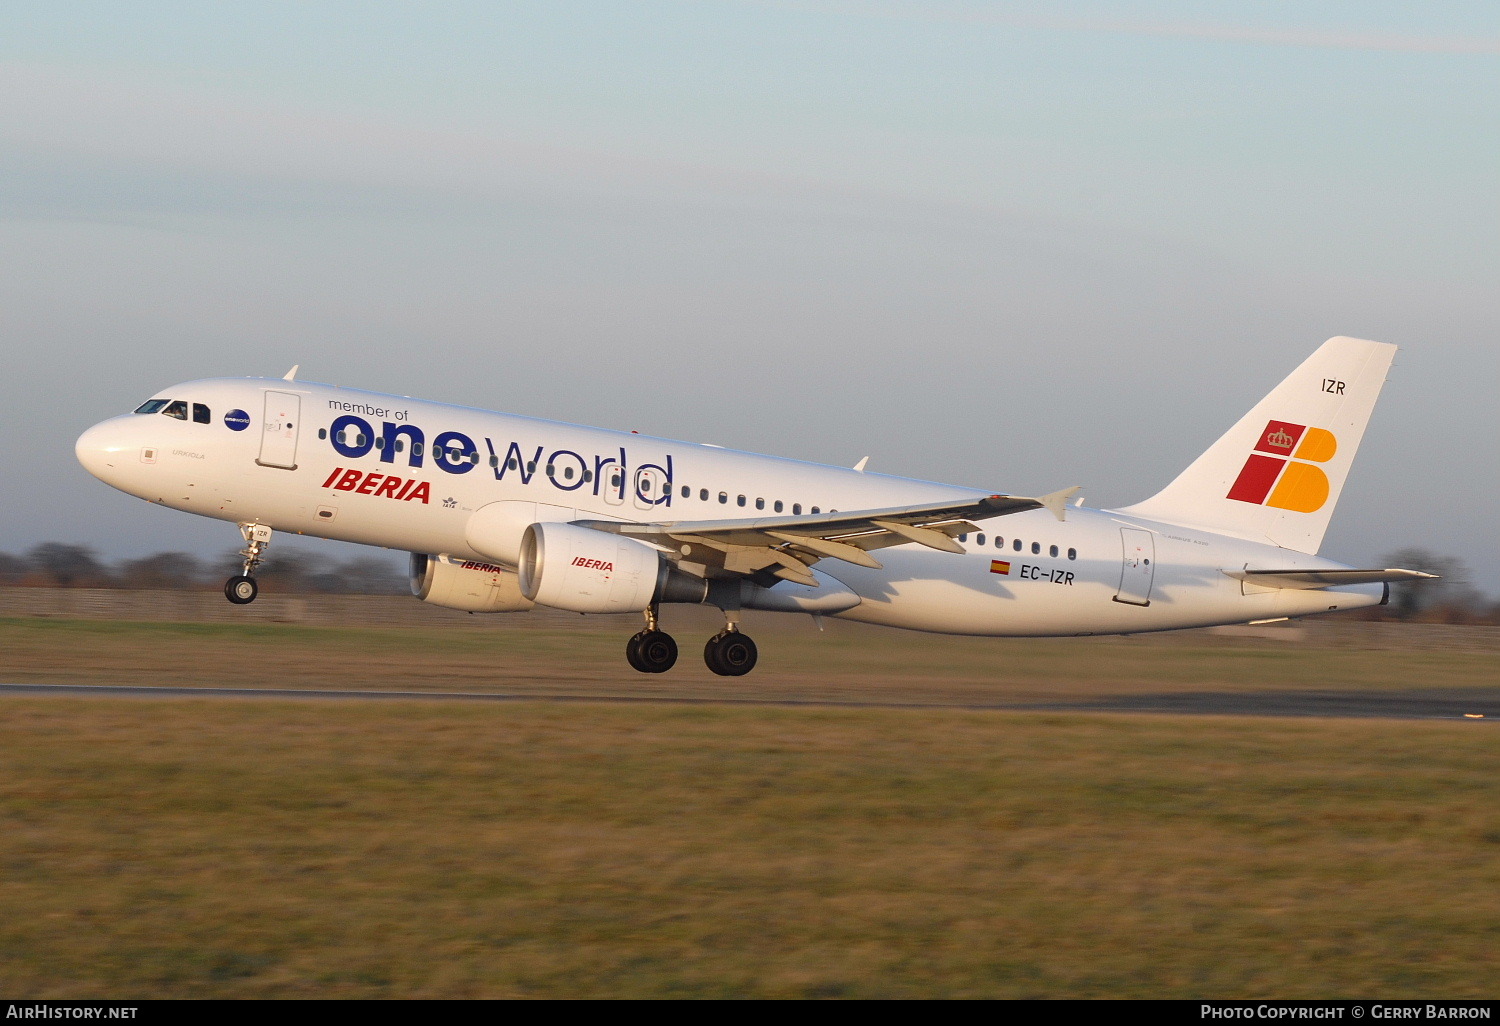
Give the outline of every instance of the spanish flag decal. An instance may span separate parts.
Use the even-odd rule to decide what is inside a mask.
[[[1010,561],[992,560],[990,567],[990,572],[996,574],[1005,575],[1009,575],[1011,566]]]

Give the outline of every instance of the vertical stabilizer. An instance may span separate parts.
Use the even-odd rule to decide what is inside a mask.
[[[1307,553],[1317,552],[1397,347],[1393,345],[1338,336],[1323,345],[1159,494],[1118,512],[1274,544]]]

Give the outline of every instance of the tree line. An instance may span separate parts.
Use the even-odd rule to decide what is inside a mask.
[[[109,563],[85,546],[45,541],[21,556],[0,551],[0,585],[16,586],[139,589],[217,589],[227,577],[240,572],[241,558],[233,549],[208,560],[183,552],[166,552]],[[1379,564],[1437,573],[1441,580],[1392,585],[1390,605],[1361,611],[1364,618],[1418,620],[1432,622],[1500,624],[1500,605],[1475,587],[1468,569],[1460,559],[1410,547],[1384,556]],[[272,550],[256,574],[268,588],[284,592],[375,594],[405,594],[409,590],[404,573],[389,557],[361,556],[340,560],[312,550],[283,546]]]
[[[0,552],[0,584],[13,586],[133,589],[218,589],[229,576],[241,572],[242,557],[234,550],[206,559],[182,552],[166,552],[113,562],[102,559],[89,547],[58,542],[44,542],[22,555]],[[255,574],[269,588],[284,592],[380,594],[403,594],[409,591],[404,573],[388,557],[362,556],[340,560],[315,551],[282,545],[270,552]]]

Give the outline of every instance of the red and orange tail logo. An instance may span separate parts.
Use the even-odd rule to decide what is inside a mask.
[[[1268,423],[1255,447],[1227,495],[1229,499],[1305,513],[1315,512],[1325,504],[1329,496],[1330,484],[1325,472],[1313,463],[1325,463],[1333,457],[1337,449],[1337,438],[1328,430],[1272,420]]]

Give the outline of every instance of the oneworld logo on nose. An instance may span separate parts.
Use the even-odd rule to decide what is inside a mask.
[[[1316,512],[1327,502],[1330,489],[1329,477],[1314,463],[1327,463],[1337,452],[1337,439],[1329,430],[1273,420],[1269,422],[1227,495],[1229,499],[1305,513]]]
[[[250,417],[245,411],[237,409],[228,411],[223,418],[225,424],[232,430],[237,431],[242,431],[249,427],[250,423]]]

